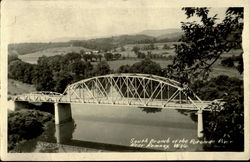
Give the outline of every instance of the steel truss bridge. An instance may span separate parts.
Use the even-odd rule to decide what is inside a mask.
[[[177,109],[200,110],[209,110],[208,105],[213,101],[203,101],[187,86],[183,86],[178,82],[171,79],[166,78],[154,75],[144,74],[120,73],[122,74],[112,74],[94,77],[82,80],[72,84],[68,86],[63,93],[41,91],[30,93],[23,94],[12,97],[12,100],[17,101],[39,102],[62,103],[86,104],[109,105],[113,105],[143,107],[158,108]]]

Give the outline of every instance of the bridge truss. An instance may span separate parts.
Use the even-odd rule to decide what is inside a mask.
[[[142,74],[137,74],[123,73],[121,74],[112,74],[94,77],[82,80],[72,84],[68,86],[62,94],[54,92],[37,92],[15,96],[13,99],[16,101],[43,102],[62,103],[90,104],[118,105],[123,106],[149,107],[154,108],[184,109],[193,110],[204,110],[208,106],[210,102],[206,102],[201,100],[198,96],[194,94],[190,88],[186,86],[182,87],[180,83],[176,81],[166,78],[154,75]]]

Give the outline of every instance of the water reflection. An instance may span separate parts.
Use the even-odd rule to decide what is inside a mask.
[[[193,139],[197,137],[197,123],[193,122],[198,119],[193,111],[179,110],[169,110],[165,109],[140,107],[140,108],[109,106],[103,106],[71,104],[73,120],[59,125],[52,124],[48,125],[48,129],[44,132],[42,136],[20,147],[21,152],[105,152],[109,151],[124,152],[135,152],[172,151],[181,151],[173,148],[165,150],[150,148],[130,147],[131,139],[143,139],[147,138],[149,139],[163,140],[168,138],[175,139]],[[184,151],[195,151],[200,148],[192,145]]]
[[[178,112],[186,116],[189,116],[191,120],[197,123],[197,119],[198,121],[197,116],[197,111],[191,110],[184,110],[180,109],[176,111],[178,111]]]
[[[74,131],[76,127],[75,121],[73,120],[70,121],[62,124],[61,124],[54,126],[56,127],[56,131],[55,134],[57,143],[61,143],[62,144],[68,142],[72,139]]]
[[[88,151],[93,152],[99,151],[97,152],[108,151],[118,151],[122,152],[133,151],[131,152],[138,151],[149,151],[153,152],[158,150],[143,148],[139,148],[124,146],[119,145],[111,144],[96,142],[85,141],[81,140],[73,139],[74,130],[76,129],[76,125],[74,120],[58,125],[55,126],[56,129],[55,134],[57,144],[45,142],[39,142],[38,148],[39,147],[40,147],[39,152],[84,152]]]
[[[140,109],[144,112],[148,113],[152,113],[161,112],[162,110],[162,108],[152,108],[144,107],[140,107]]]

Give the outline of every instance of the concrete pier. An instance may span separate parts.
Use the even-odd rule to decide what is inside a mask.
[[[197,133],[198,138],[202,138],[203,136],[203,117],[202,110],[200,110],[197,112],[198,118],[198,127],[197,132],[198,134]]]
[[[71,105],[68,103],[54,103],[55,115],[55,124],[60,124],[65,122],[70,121],[72,120]]]

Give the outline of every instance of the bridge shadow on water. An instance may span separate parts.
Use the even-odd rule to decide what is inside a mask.
[[[33,102],[21,101],[22,102],[18,102],[18,107],[17,105],[16,110],[26,109],[31,110],[37,110],[41,111],[48,112],[54,115],[54,103],[49,103],[43,102],[37,103]]]

